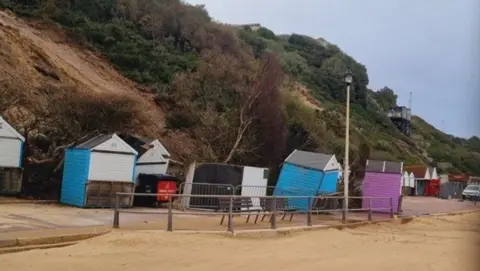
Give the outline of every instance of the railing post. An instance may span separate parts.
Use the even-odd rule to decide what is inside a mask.
[[[113,224],[113,228],[119,228],[119,211],[120,203],[119,199],[120,197],[118,193],[116,193],[115,198],[115,206],[114,213]]]
[[[392,218],[394,218],[393,203],[393,199],[394,198],[390,197],[390,218],[394,219]]]
[[[368,217],[368,221],[370,221],[371,223],[372,219],[372,198],[369,198],[368,202],[369,202]]]
[[[307,221],[307,226],[312,226],[312,197],[309,197],[308,200],[308,204]]]
[[[273,196],[272,205],[271,223],[271,229],[276,229],[276,221],[277,205],[277,201],[275,196]]]
[[[173,201],[172,196],[170,193],[168,200],[168,218],[167,231],[172,232],[173,230]]]
[[[345,224],[347,223],[347,210],[345,208],[346,197],[344,196],[343,200],[342,211],[342,223]]]
[[[234,233],[233,232],[233,204],[234,196],[232,195],[230,195],[229,209],[228,216],[228,226],[227,231]]]

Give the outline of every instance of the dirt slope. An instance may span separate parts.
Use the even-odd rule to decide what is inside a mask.
[[[164,115],[162,111],[155,103],[153,94],[142,92],[136,89],[135,83],[125,78],[109,65],[107,61],[89,51],[69,43],[64,33],[51,25],[46,26],[22,20],[7,12],[0,11],[0,87],[21,91],[23,101],[19,104],[27,109],[30,104],[43,102],[47,105],[52,102],[62,102],[51,100],[50,93],[43,91],[47,85],[63,89],[73,88],[96,95],[100,99],[117,95],[130,98],[135,101],[148,123],[140,128],[138,133],[147,136],[159,138],[163,129]],[[179,148],[185,148],[185,142],[182,147],[169,138],[160,138],[173,154],[183,151]],[[0,112],[8,117],[9,110],[14,109],[15,104],[7,102],[7,107],[3,112],[1,107]]]
[[[0,12],[0,71],[2,80],[13,80],[20,81],[33,87],[38,86],[46,81],[56,84],[74,85],[85,91],[91,91],[99,93],[112,93],[129,96],[133,99],[147,99],[147,109],[153,113],[161,113],[153,103],[153,97],[145,94],[140,94],[135,88],[134,83],[124,78],[104,61],[90,52],[73,47],[65,42],[65,36],[50,30],[42,29],[36,29],[24,21],[4,12]]]
[[[110,92],[128,94],[134,93],[133,84],[119,75],[116,71],[107,65],[101,60],[88,52],[78,50],[70,46],[63,42],[63,37],[50,31],[33,29],[23,21],[16,18],[5,13],[1,12],[0,16],[1,32],[3,43],[10,45],[10,58],[15,60],[18,64],[23,64],[25,72],[37,79],[43,74],[38,74],[38,68],[52,72],[51,78],[59,81],[63,83],[70,83],[80,85],[89,90],[99,92]]]
[[[322,111],[325,109],[318,100],[315,99],[307,88],[301,84],[296,82],[292,90],[293,90],[293,95],[306,106],[312,109]]]

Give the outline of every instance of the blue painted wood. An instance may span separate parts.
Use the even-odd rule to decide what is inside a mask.
[[[66,204],[81,207],[85,206],[85,201],[86,185],[89,173],[90,155],[91,154],[90,150],[82,149],[68,149],[66,150],[63,174],[60,202]]]
[[[274,195],[279,196],[316,196],[318,190],[321,184],[323,176],[323,172],[318,170],[309,169],[288,163],[284,163],[274,191]],[[307,211],[309,208],[308,203],[308,199],[288,199],[289,207],[296,208],[301,211]]]
[[[136,166],[138,158],[138,157],[136,154],[135,157],[133,165],[132,178],[132,182],[133,182],[137,181],[135,180],[136,172]]]
[[[323,178],[319,187],[318,192],[320,194],[326,194],[333,193],[337,192],[338,183],[339,173],[338,171],[328,171],[323,173]]]
[[[19,164],[19,168],[23,167],[23,153],[24,143],[25,142],[21,141],[20,148],[19,162],[18,166]]]
[[[418,181],[417,182],[416,191],[416,195],[421,196],[425,195],[424,194],[424,188],[425,182],[420,180]]]

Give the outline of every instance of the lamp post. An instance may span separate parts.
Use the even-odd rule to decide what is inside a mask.
[[[345,145],[344,168],[344,202],[343,219],[346,224],[348,220],[348,206],[349,184],[349,143],[350,109],[350,88],[353,81],[353,76],[349,68],[345,74],[345,82],[347,86],[346,99],[346,118],[345,123],[346,121],[345,128]]]

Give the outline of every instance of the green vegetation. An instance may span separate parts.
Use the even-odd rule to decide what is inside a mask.
[[[354,162],[360,163],[368,156],[373,159],[403,160],[407,164],[435,164],[441,162],[451,163],[453,168],[443,170],[480,174],[480,139],[476,137],[466,140],[445,135],[419,118],[414,118],[413,137],[408,138],[399,133],[387,117],[384,110],[395,105],[397,97],[392,89],[386,87],[376,92],[367,88],[369,81],[366,67],[334,45],[300,34],[278,36],[265,27],[253,32],[249,27],[237,28],[214,23],[203,7],[188,5],[179,0],[158,1],[154,0],[86,0],[82,1],[38,0],[22,1],[0,0],[0,7],[10,9],[22,16],[52,21],[66,29],[79,43],[106,56],[117,69],[143,87],[155,92],[159,106],[166,108],[166,132],[182,132],[198,142],[198,149],[182,156],[186,159],[252,164],[267,166],[277,165],[295,148],[335,153],[339,158],[343,157],[345,86],[343,80],[344,72],[350,67],[354,76],[351,100],[352,108],[351,154]],[[294,92],[298,85],[304,86],[321,106],[315,109],[298,99]]]

